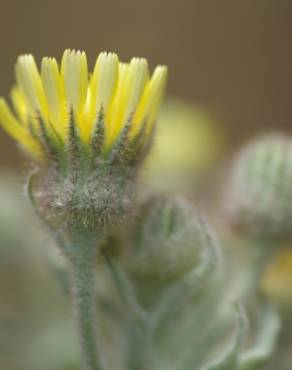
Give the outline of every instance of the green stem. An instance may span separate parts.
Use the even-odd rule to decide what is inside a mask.
[[[152,333],[152,323],[148,314],[140,305],[135,295],[135,292],[131,284],[123,270],[119,268],[118,264],[109,256],[106,254],[104,255],[106,264],[122,300],[126,310],[126,316],[124,321],[127,346],[127,351],[126,366],[127,370],[145,370],[153,367],[151,365],[154,359],[153,358],[154,350],[152,347],[153,342]]]
[[[84,369],[89,370],[100,370],[102,369],[100,356],[97,349],[96,330],[96,298],[94,292],[94,277],[97,259],[98,241],[96,230],[91,230],[81,225],[77,225],[71,226],[68,230],[69,242],[66,242],[63,238],[45,218],[41,213],[33,193],[33,183],[35,172],[29,176],[27,186],[28,196],[35,211],[42,221],[49,229],[54,237],[58,245],[63,252],[69,259],[71,263],[72,271],[71,287],[73,299],[74,311],[78,327],[83,357]],[[100,243],[103,241],[99,238]]]
[[[126,308],[126,311],[128,314],[130,309],[132,319],[138,320],[142,325],[146,326],[150,324],[149,321],[150,321],[147,313],[141,306],[136,297],[134,289],[127,277],[111,257],[106,254],[104,254],[105,261],[122,301]]]
[[[102,370],[100,355],[97,348],[96,317],[96,298],[94,292],[94,276],[95,272],[97,251],[96,238],[91,235],[87,235],[82,231],[77,233],[73,239],[75,241],[70,245],[72,268],[72,289],[74,312],[78,326],[79,336],[81,343],[84,369],[89,370]]]

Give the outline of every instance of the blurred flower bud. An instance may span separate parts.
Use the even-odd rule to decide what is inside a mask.
[[[185,275],[202,262],[202,250],[207,249],[209,254],[210,247],[214,248],[214,241],[208,227],[198,214],[195,213],[193,207],[182,198],[154,198],[144,206],[139,219],[134,227],[130,242],[131,249],[130,256],[127,256],[130,271],[136,276],[145,277],[163,280],[170,280],[178,278]],[[212,260],[211,271],[215,260]]]
[[[243,149],[236,159],[234,163],[227,195],[228,200],[229,214],[232,224],[241,230],[249,234],[268,237],[277,238],[287,237],[292,231],[292,140],[284,135],[273,134],[268,136],[257,139]]]

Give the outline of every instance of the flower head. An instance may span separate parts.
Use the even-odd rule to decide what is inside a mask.
[[[131,203],[136,172],[150,145],[155,121],[164,90],[167,71],[165,66],[158,66],[150,77],[147,60],[134,57],[128,64],[119,62],[117,55],[112,53],[99,53],[92,73],[88,72],[87,60],[84,52],[65,50],[60,66],[54,58],[43,58],[39,71],[32,55],[19,56],[15,66],[17,84],[11,89],[12,111],[4,99],[0,99],[0,125],[34,157],[43,163],[39,176],[38,188],[39,201],[46,214],[60,216],[62,221],[95,226],[99,224],[114,224],[120,220]]]
[[[141,58],[134,58],[128,63],[121,63],[115,53],[99,53],[92,73],[88,72],[87,58],[84,52],[65,50],[59,67],[55,58],[42,58],[40,72],[32,55],[23,55],[18,58],[15,68],[17,84],[11,90],[12,111],[2,97],[0,101],[0,125],[29,152],[37,159],[48,159],[48,153],[64,158],[72,147],[72,138],[86,151],[101,154],[109,153],[122,136],[129,143],[133,143],[139,136],[140,144],[145,144],[149,138],[155,121],[163,93],[167,71],[165,66],[158,66],[150,77],[147,61]]]

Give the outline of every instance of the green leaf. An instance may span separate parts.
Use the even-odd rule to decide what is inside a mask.
[[[239,365],[239,370],[248,370],[259,369],[272,353],[274,349],[281,325],[279,314],[273,305],[268,303],[269,302],[264,302],[259,317],[259,329],[257,337],[256,342],[252,348],[244,353],[240,356]]]
[[[214,360],[207,365],[199,370],[235,370],[237,366],[239,354],[241,349],[244,337],[245,336],[246,322],[245,314],[243,309],[240,305],[236,304],[235,306],[236,320],[236,328],[230,344],[223,354],[219,358]]]

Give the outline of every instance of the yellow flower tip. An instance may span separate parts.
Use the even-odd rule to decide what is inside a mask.
[[[46,101],[45,97],[42,82],[38,70],[34,57],[30,54],[26,54],[18,57],[15,68],[18,85],[19,85],[23,92],[27,103],[32,109],[39,112],[42,116],[45,121],[47,118],[47,110]]]
[[[55,58],[47,57],[43,57],[41,65],[41,76],[48,105],[49,113],[49,118],[55,130],[60,136],[60,137],[64,138],[67,130],[66,129],[65,124],[67,124],[67,116],[65,100],[64,85],[60,75],[58,64]]]
[[[148,64],[146,60],[142,58],[133,58],[130,63],[128,70],[128,73],[125,85],[125,116],[125,120],[128,116],[128,115],[133,113],[141,97],[147,81],[148,81],[149,75]]]
[[[115,53],[111,53],[101,52],[96,61],[92,78],[91,83],[92,102],[96,107],[97,114],[101,107],[106,110],[116,89],[118,77],[118,64],[119,62],[118,57]]]
[[[61,67],[61,77],[63,81],[65,88],[65,94],[67,102],[68,108],[70,111],[73,110],[77,117],[84,107],[86,99],[88,83],[88,77],[87,60],[86,55],[84,52],[66,49],[64,53],[62,58]]]
[[[149,72],[147,60],[143,58],[132,58],[129,64],[119,63],[119,79],[117,91],[107,118],[109,127],[108,134],[108,141],[109,145],[114,141],[119,134],[126,123],[133,116],[141,98],[144,90],[149,79]]]
[[[150,133],[155,122],[157,118],[158,112],[164,95],[167,78],[168,71],[166,66],[157,66],[154,71],[150,80],[147,84],[145,88],[141,99],[137,107],[133,120],[133,126],[131,132],[131,136],[134,137],[137,133],[141,127],[141,125],[145,125],[146,129],[146,133]]]
[[[32,137],[26,128],[22,126],[19,122],[14,116],[7,104],[4,98],[0,97],[0,124],[7,133],[13,138],[20,143],[22,147],[36,158],[41,160],[42,155],[39,143],[34,139]]]

